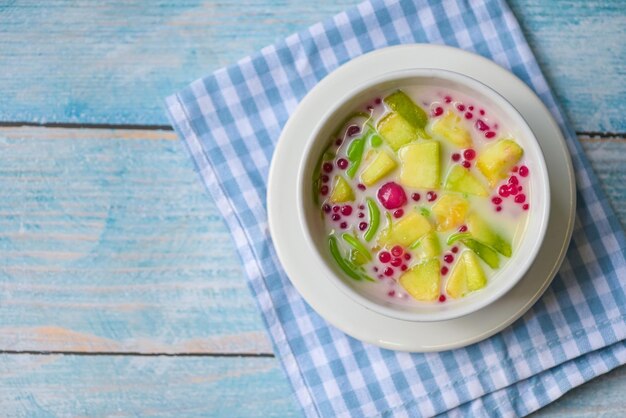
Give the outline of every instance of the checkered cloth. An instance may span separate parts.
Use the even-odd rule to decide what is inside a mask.
[[[203,180],[228,224],[276,350],[306,416],[427,416],[441,414],[452,416],[510,416],[527,414],[555,400],[570,389],[626,362],[626,286],[625,239],[621,225],[609,205],[573,131],[567,124],[512,13],[503,0],[406,0],[398,1],[368,1],[199,80],[166,101],[174,127],[185,142]],[[529,312],[507,329],[485,341],[460,349],[440,353],[414,354],[384,350],[348,337],[318,316],[295,291],[278,262],[268,231],[266,208],[266,181],[274,146],[287,119],[302,97],[331,71],[352,58],[384,46],[414,42],[448,44],[481,54],[510,69],[537,92],[558,122],[567,139],[577,177],[578,209],[572,242],[560,272],[546,293]]]

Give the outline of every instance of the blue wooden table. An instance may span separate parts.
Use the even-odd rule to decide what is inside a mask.
[[[297,30],[355,4],[355,0],[314,1],[248,0],[235,3],[217,0],[150,1],[0,1],[0,416],[105,416],[297,416],[299,412],[264,329],[255,301],[250,295],[229,236],[216,207],[205,192],[184,149],[166,123],[161,99],[190,81]],[[623,1],[516,0],[511,3],[542,66],[572,122],[622,222],[626,224],[626,6]],[[620,416],[626,408],[626,368],[622,367],[577,389],[537,414],[541,416]]]

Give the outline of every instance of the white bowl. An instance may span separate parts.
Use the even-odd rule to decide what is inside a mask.
[[[299,156],[289,156],[293,158],[300,158],[299,169],[297,176],[298,215],[310,252],[307,256],[323,276],[329,277],[339,291],[343,292],[356,302],[373,311],[392,318],[409,321],[442,321],[470,314],[492,303],[506,293],[523,277],[534,261],[545,236],[550,210],[550,195],[548,173],[541,149],[532,131],[522,116],[510,103],[494,90],[474,79],[448,70],[424,68],[392,72],[381,75],[362,84],[353,90],[340,101],[326,103],[328,110],[312,132],[303,134],[308,136],[305,152]],[[311,183],[314,168],[319,156],[327,145],[330,136],[342,119],[369,99],[393,88],[418,84],[446,86],[473,98],[486,107],[498,109],[503,123],[511,128],[511,133],[524,149],[528,166],[531,170],[529,195],[530,207],[526,229],[510,260],[490,278],[486,287],[463,298],[445,303],[417,303],[411,306],[398,304],[367,294],[340,270],[329,253],[322,219],[319,215],[319,207],[314,204],[311,193]]]

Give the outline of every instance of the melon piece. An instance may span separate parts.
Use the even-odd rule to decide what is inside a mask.
[[[438,257],[441,253],[441,247],[439,239],[437,234],[433,229],[427,233],[418,241],[414,243],[411,247],[418,258],[423,259],[427,259],[434,258]]]
[[[347,181],[341,176],[337,175],[334,179],[334,184],[332,192],[329,199],[330,203],[336,203],[349,202],[353,201],[355,197],[352,189]]]
[[[416,211],[411,211],[404,215],[402,219],[396,223],[388,225],[388,227],[382,231],[378,241],[379,245],[390,247],[396,245],[407,247],[414,243],[424,235],[433,229],[432,225],[429,220],[420,213]]]
[[[399,180],[402,185],[412,188],[424,188],[431,189],[438,188],[440,183],[440,142],[433,140],[429,140],[411,144],[402,148],[399,153],[401,168]]]
[[[476,255],[471,250],[466,250],[461,255],[458,261],[454,267],[448,280],[446,286],[446,291],[449,296],[453,298],[459,298],[463,297],[469,293],[480,289],[486,286],[487,279],[485,274]]]
[[[422,133],[428,121],[428,115],[422,108],[415,104],[411,98],[401,90],[399,90],[384,98],[384,102],[389,106],[389,108],[396,112],[401,116],[419,132],[421,131]]]
[[[523,154],[523,150],[513,139],[502,139],[484,148],[481,152],[477,160],[476,166],[487,179],[492,187],[496,185],[501,180],[507,177],[508,173],[511,169],[521,158]]]
[[[466,247],[470,249],[487,264],[492,268],[495,269],[499,268],[500,261],[498,253],[490,247],[474,239],[470,238],[462,239],[462,242]]]
[[[444,185],[445,190],[474,195],[484,197],[488,196],[489,192],[481,182],[467,169],[459,165],[454,165],[449,172],[445,180]]]
[[[422,301],[433,301],[437,299],[440,293],[440,265],[439,260],[435,258],[421,263],[414,266],[403,274],[399,279],[401,285],[414,299]]]
[[[478,241],[492,248],[501,254],[507,257],[511,257],[512,251],[511,244],[505,239],[491,228],[487,222],[482,219],[475,213],[471,213],[467,218],[467,224],[468,230],[472,237]]]
[[[431,132],[443,138],[451,144],[461,148],[468,148],[472,146],[472,140],[470,132],[462,127],[461,124],[462,118],[455,113],[451,112],[447,112],[444,116],[434,122],[431,128]]]
[[[458,227],[463,224],[464,221],[469,208],[469,202],[461,196],[449,194],[442,195],[432,208],[432,213],[436,219],[437,231],[441,232],[450,230]]]
[[[372,161],[363,171],[360,176],[363,184],[369,187],[391,173],[397,167],[397,163],[394,158],[384,151],[377,151]]]
[[[386,115],[378,122],[377,127],[378,132],[391,148],[395,151],[418,138],[417,131],[410,123],[397,113],[391,112]]]

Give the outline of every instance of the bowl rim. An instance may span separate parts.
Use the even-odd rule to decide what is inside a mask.
[[[536,259],[547,230],[550,211],[550,184],[543,151],[532,130],[523,116],[509,101],[494,89],[468,75],[445,69],[420,67],[386,72],[373,77],[351,89],[342,99],[332,104],[316,124],[306,140],[297,175],[297,210],[301,228],[308,248],[315,259],[315,263],[337,288],[353,300],[368,309],[391,318],[408,321],[431,322],[448,320],[471,314],[491,304],[512,289],[524,276]],[[312,152],[312,148],[321,140],[320,133],[330,121],[334,113],[354,97],[381,84],[414,77],[434,77],[456,82],[481,93],[498,106],[504,114],[512,119],[512,125],[519,129],[534,149],[537,158],[533,158],[533,162],[536,166],[533,171],[534,176],[539,175],[541,201],[540,205],[533,205],[534,214],[541,217],[529,251],[515,255],[507,262],[521,258],[524,262],[518,266],[513,277],[509,277],[504,285],[486,296],[474,298],[471,303],[427,313],[402,311],[376,302],[361,294],[346,283],[347,279],[341,277],[331,268],[313,243],[312,233],[305,211],[304,200],[310,198],[310,179],[305,176],[308,160],[318,158]],[[527,241],[529,236],[527,229],[522,238],[522,242]]]

